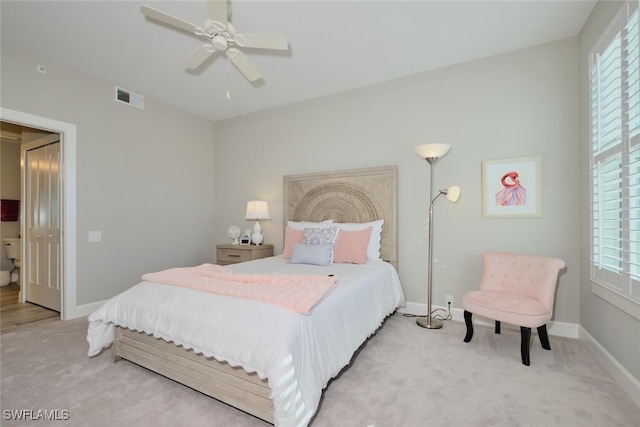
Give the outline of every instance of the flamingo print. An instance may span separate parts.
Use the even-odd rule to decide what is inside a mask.
[[[502,189],[495,195],[496,205],[501,206],[518,206],[526,204],[526,189],[520,185],[518,173],[514,171],[506,173],[500,181],[505,188]]]

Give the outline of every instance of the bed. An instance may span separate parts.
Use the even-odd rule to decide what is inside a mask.
[[[294,257],[278,256],[227,266],[236,275],[268,274],[330,276],[336,278],[337,286],[306,314],[263,301],[216,294],[169,285],[144,281],[108,301],[104,306],[89,317],[88,339],[90,357],[111,345],[115,361],[123,358],[188,386],[278,426],[303,426],[309,423],[316,411],[324,388],[351,360],[356,351],[405,300],[397,273],[397,241],[396,206],[397,170],[394,166],[325,173],[284,176],[284,230],[290,230],[289,224],[307,222],[317,224],[329,221],[346,225],[384,222],[379,241],[379,259],[368,258],[363,264],[333,263],[326,265],[293,264]]]

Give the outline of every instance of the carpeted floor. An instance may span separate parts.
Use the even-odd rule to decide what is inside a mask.
[[[507,330],[496,336],[490,327],[477,327],[472,343],[463,344],[464,324],[446,321],[442,330],[426,330],[416,326],[414,319],[397,314],[388,319],[384,326],[357,355],[351,366],[328,386],[312,426],[369,426],[384,427],[407,426],[640,426],[640,409],[597,363],[579,340],[550,337],[552,351],[543,351],[534,334],[530,368],[520,364],[519,331]],[[87,358],[86,318],[25,327],[1,336],[1,425],[6,426],[114,426],[268,426],[264,422],[172,381],[125,361],[113,364],[109,350],[94,358]],[[51,411],[67,421],[16,421],[8,418],[20,410]]]

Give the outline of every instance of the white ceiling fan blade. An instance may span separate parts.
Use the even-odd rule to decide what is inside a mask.
[[[257,69],[246,57],[243,53],[236,49],[231,48],[227,50],[227,55],[234,64],[245,76],[249,81],[254,81],[258,80],[262,77],[260,73]]]
[[[142,14],[149,18],[162,22],[167,24],[184,30],[193,34],[198,27],[188,22],[173,16],[152,8],[145,5],[140,7]]]
[[[240,47],[257,48],[283,50],[288,50],[288,40],[284,34],[273,34],[251,33],[236,34],[236,42]]]
[[[185,66],[189,69],[194,70],[197,68],[212,55],[215,51],[207,51],[202,47],[197,50],[184,61]]]
[[[211,20],[221,23],[226,27],[228,21],[227,18],[227,0],[209,0],[208,3],[209,15]]]

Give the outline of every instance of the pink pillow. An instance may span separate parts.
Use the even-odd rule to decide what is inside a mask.
[[[287,226],[285,230],[284,248],[282,256],[283,258],[287,259],[291,258],[294,243],[303,243],[304,234],[304,230],[301,229],[299,230]]]
[[[334,256],[333,263],[340,263],[365,264],[367,259],[367,249],[372,231],[372,227],[369,227],[362,230],[354,231],[340,230],[337,237],[334,248]]]

